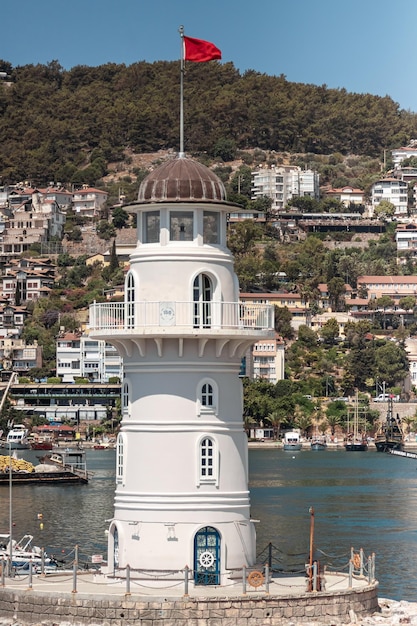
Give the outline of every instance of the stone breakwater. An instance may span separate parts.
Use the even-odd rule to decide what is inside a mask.
[[[354,626],[399,626],[403,624],[408,624],[412,626],[417,626],[417,604],[403,601],[396,601],[388,599],[379,599],[379,607],[375,613],[360,619],[351,610],[348,620],[344,622]],[[43,626],[50,624],[57,626],[76,626],[87,623],[91,626],[99,623],[94,620],[80,622],[69,614],[63,616],[60,611],[53,615],[45,614],[39,619],[35,618],[39,616],[32,615],[33,619],[28,621],[23,621],[14,617],[6,617],[0,614],[0,626],[25,626],[29,623],[33,626]],[[226,626],[237,623],[231,607],[227,617],[200,618],[196,619],[191,617],[186,621],[189,626]],[[154,622],[145,616],[129,620],[121,617],[119,623],[124,626],[131,624],[138,626],[171,626],[177,622],[162,615]],[[296,626],[300,623],[296,617],[290,618],[284,618],[278,622],[265,617],[262,622],[265,626],[273,624],[285,626]],[[328,626],[332,624],[336,626],[340,622],[336,620],[323,622],[315,620],[302,621],[303,626]],[[257,618],[255,622],[249,617],[242,617],[238,623],[247,626],[260,623]],[[100,626],[107,626],[110,622],[103,616]]]
[[[126,595],[117,597],[111,594],[64,593],[56,592],[35,592],[31,589],[21,590],[0,589],[0,626],[39,626],[124,626],[131,624],[146,626],[276,626],[292,624],[322,624],[327,626],[339,624],[356,623],[357,617],[370,619],[380,611],[377,595],[378,584],[333,593],[319,592],[292,596],[262,595],[253,593],[229,597],[219,588],[216,597],[192,596],[173,597]]]

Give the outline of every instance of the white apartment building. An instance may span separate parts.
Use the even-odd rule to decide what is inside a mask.
[[[378,205],[384,200],[385,200],[391,203],[395,206],[395,217],[404,217],[408,215],[408,186],[407,182],[393,178],[384,178],[374,183],[371,189],[372,199],[372,213]]]
[[[417,157],[417,144],[416,140],[412,140],[409,146],[403,147],[398,148],[391,151],[392,161],[393,159],[394,168],[396,168],[406,159],[412,157]]]
[[[93,188],[83,187],[82,189],[74,191],[73,196],[73,210],[78,213],[84,216],[91,217],[97,216],[107,201],[108,193],[102,190]]]
[[[270,168],[262,168],[256,171],[252,172],[252,194],[251,198],[254,200],[260,197],[266,196],[272,199],[272,210],[283,210],[286,206],[289,200],[295,197],[309,196],[318,200],[319,198],[319,173],[309,170],[303,170],[299,167],[295,166],[275,166]]]
[[[263,379],[274,384],[285,378],[285,347],[281,338],[277,336],[277,338],[257,341],[248,351],[244,359],[242,375],[246,376],[252,379]]]
[[[98,383],[108,383],[110,378],[117,377],[122,381],[122,360],[114,347],[102,340],[94,340],[85,335],[81,335],[73,333],[66,333],[62,337],[58,338],[56,348],[56,373],[58,377],[62,378],[62,382],[74,382],[76,378],[88,378],[91,382]]]

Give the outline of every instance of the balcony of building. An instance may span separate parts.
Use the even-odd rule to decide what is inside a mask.
[[[268,303],[264,304],[237,302],[194,301],[184,302],[172,301],[146,302],[134,302],[94,303],[90,305],[89,318],[89,327],[91,333],[116,336],[125,336],[137,334],[160,334],[178,336],[184,333],[190,334],[209,335],[249,335],[264,331],[272,331],[274,327],[274,305]]]

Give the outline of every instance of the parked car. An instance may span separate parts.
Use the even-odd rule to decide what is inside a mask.
[[[389,399],[392,398],[394,402],[398,402],[400,399],[399,395],[395,395],[387,393],[382,393],[380,394],[374,398],[374,402],[388,402]]]

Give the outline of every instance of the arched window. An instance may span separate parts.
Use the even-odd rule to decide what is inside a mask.
[[[122,396],[122,409],[123,417],[130,417],[130,391],[129,384],[126,380],[123,385]]]
[[[212,320],[212,306],[213,288],[211,278],[205,274],[200,274],[195,278],[193,288],[194,314],[194,318],[193,323],[195,328],[210,328]]]
[[[212,384],[206,383],[202,386],[201,401],[202,406],[212,407],[214,403],[214,396]]]
[[[125,480],[126,449],[125,442],[125,437],[123,433],[119,433],[117,440],[117,450],[116,473],[116,484],[124,484]]]
[[[213,484],[217,484],[218,478],[217,447],[215,441],[210,437],[204,437],[199,444],[199,484],[205,484],[209,483]]]
[[[126,293],[125,297],[126,299],[126,320],[125,320],[127,328],[134,328],[135,322],[135,313],[134,309],[135,305],[135,284],[134,277],[133,273],[129,272],[126,278]]]
[[[217,414],[218,410],[218,387],[214,380],[208,379],[204,379],[199,382],[197,389],[196,401],[197,407],[197,415],[201,416],[203,414]]]

